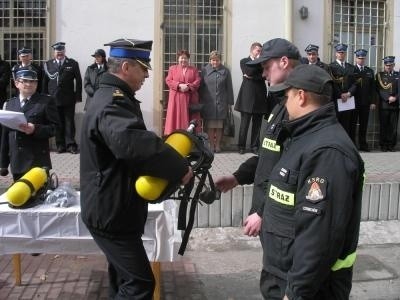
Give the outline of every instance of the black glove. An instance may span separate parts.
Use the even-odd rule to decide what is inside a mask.
[[[7,168],[1,168],[0,171],[0,175],[3,176],[7,176],[9,173]]]

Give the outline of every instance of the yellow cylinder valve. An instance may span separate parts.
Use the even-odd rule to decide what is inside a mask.
[[[11,186],[7,191],[5,196],[11,205],[18,207],[24,204],[47,182],[47,174],[45,169],[37,167],[33,168]]]
[[[135,186],[136,190],[140,197],[146,200],[151,201],[157,200],[168,185],[168,181],[164,179],[151,176],[141,176],[135,181]],[[175,132],[168,136],[165,142],[168,144],[182,156],[184,157],[188,156],[192,149],[193,143],[190,137],[184,133],[180,132]]]

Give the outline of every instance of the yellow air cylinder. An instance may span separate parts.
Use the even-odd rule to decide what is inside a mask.
[[[168,181],[164,179],[151,176],[141,176],[135,181],[135,186],[136,190],[140,197],[146,200],[151,201],[157,200],[168,185]],[[185,158],[191,151],[193,143],[190,137],[180,132],[175,132],[168,136],[165,142],[168,144],[181,155]]]
[[[6,193],[6,197],[10,204],[17,207],[21,206],[27,202],[30,198],[33,195],[46,183],[47,179],[47,174],[44,168],[35,167],[26,173],[20,180],[25,180],[31,183],[34,189],[32,193],[31,188],[28,184],[23,181],[17,181],[8,189]]]

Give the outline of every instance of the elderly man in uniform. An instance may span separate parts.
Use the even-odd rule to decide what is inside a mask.
[[[80,166],[81,182],[81,204],[82,218],[96,242],[105,255],[109,264],[109,295],[111,299],[152,299],[154,287],[154,277],[141,239],[147,216],[147,203],[135,190],[135,182],[141,174],[165,179],[171,184],[187,183],[194,174],[187,161],[176,151],[154,133],[147,130],[142,115],[140,104],[135,95],[149,76],[152,41],[143,41],[131,39],[119,39],[104,46],[110,46],[108,71],[100,80],[99,87],[92,100],[97,104],[89,106],[82,125]]]
[[[346,53],[348,46],[345,44],[341,43],[335,46],[336,54],[336,60],[329,65],[329,67],[334,83],[333,101],[335,102],[337,111],[337,116],[340,123],[354,142],[355,140],[354,124],[355,116],[355,107],[350,109],[342,110],[340,104],[352,100],[350,99],[355,93],[357,88],[354,76],[354,66],[346,61]]]
[[[369,115],[370,110],[374,110],[375,108],[376,96],[374,72],[373,70],[365,65],[366,56],[368,51],[364,49],[359,49],[354,52],[356,57],[356,64],[354,70],[354,76],[357,86],[355,94],[355,116],[354,121],[352,124],[353,127],[352,132],[356,132],[357,120],[359,124],[358,137],[359,150],[361,151],[370,152],[367,141],[367,131]]]
[[[319,46],[313,44],[309,44],[305,49],[307,56],[306,58],[302,58],[301,61],[304,64],[309,64],[314,65],[314,64],[322,68],[327,71],[328,71],[328,65],[324,63],[320,60],[318,50],[319,52]]]
[[[18,70],[22,68],[27,68],[36,72],[37,74],[37,92],[41,93],[42,86],[42,82],[43,74],[41,66],[40,66],[32,61],[33,58],[32,53],[32,49],[26,48],[24,47],[18,50],[18,55],[19,63],[13,66],[12,71],[12,75],[15,82],[15,76]]]
[[[17,96],[9,100],[6,105],[5,110],[19,112],[23,112],[27,120],[27,124],[21,124],[17,130],[3,126],[0,159],[1,175],[5,177],[8,173],[8,167],[10,164],[13,179],[17,180],[21,177],[33,167],[43,167],[52,168],[49,146],[49,138],[54,136],[58,122],[58,116],[54,100],[53,98],[47,95],[36,93],[38,81],[36,72],[28,68],[20,68],[15,75],[15,84],[19,92]]]
[[[395,61],[395,56],[387,56],[383,59],[384,63],[384,71],[376,73],[376,88],[378,97],[380,128],[380,146],[382,151],[395,151],[395,147],[397,142],[397,130],[399,114],[399,95],[400,75],[398,71],[394,71]]]
[[[78,153],[78,148],[75,139],[75,104],[82,101],[82,80],[78,62],[71,58],[65,56],[65,42],[59,42],[52,45],[54,52],[54,58],[45,62],[44,66],[45,75],[43,81],[43,87],[42,91],[55,97],[57,108],[59,113],[60,125],[57,129],[56,140],[57,152],[60,153],[67,151],[73,154]]]
[[[352,271],[355,260],[360,226],[364,164],[354,144],[337,121],[334,105],[331,100],[332,90],[332,80],[329,74],[316,66],[300,65],[290,74],[285,83],[271,88],[275,90],[284,90],[287,98],[286,105],[290,120],[282,122],[283,129],[280,134],[290,138],[285,143],[285,150],[271,172],[265,195],[266,200],[262,227],[264,239],[264,268],[270,281],[274,283],[263,296],[267,299],[349,299],[352,282]]]

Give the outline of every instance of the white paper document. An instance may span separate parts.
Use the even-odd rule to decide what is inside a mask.
[[[24,114],[21,112],[10,111],[4,110],[0,110],[0,123],[3,125],[12,129],[19,130],[19,125],[28,123],[27,122],[27,121]]]
[[[337,99],[338,109],[339,112],[349,110],[355,109],[355,101],[354,96],[350,97],[349,97],[346,102],[342,102],[344,101],[341,99]]]

